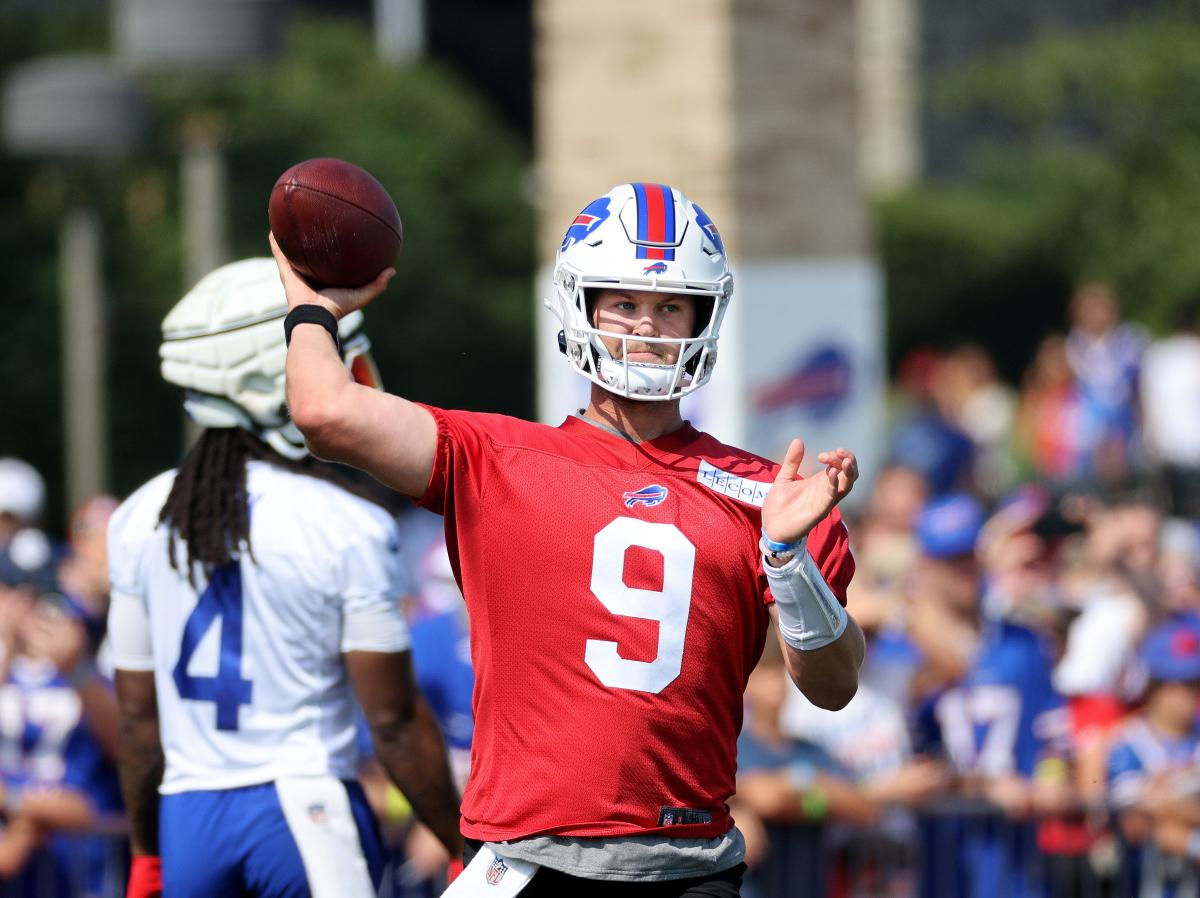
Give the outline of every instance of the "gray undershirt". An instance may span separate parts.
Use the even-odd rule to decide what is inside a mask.
[[[535,836],[510,842],[488,842],[488,846],[500,856],[514,858],[543,866],[580,878],[617,881],[659,881],[684,879],[715,874],[741,863],[745,854],[745,842],[739,830],[735,826],[723,835],[710,839],[669,838],[664,836],[638,836],[603,838],[573,838],[550,836]]]
[[[640,441],[620,430],[610,426],[602,422],[586,417],[586,409],[581,409],[572,416],[601,430],[616,436],[634,445],[640,445]]]

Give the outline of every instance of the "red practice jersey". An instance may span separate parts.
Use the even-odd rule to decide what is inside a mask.
[[[723,834],[732,826],[726,801],[734,792],[743,689],[764,645],[770,599],[758,549],[762,503],[778,468],[772,461],[726,446],[689,426],[638,446],[575,417],[556,428],[502,416],[430,409],[437,421],[438,443],[432,479],[420,504],[445,516],[450,558],[469,610],[475,680],[472,768],[463,803],[462,831],[468,837],[497,842],[538,834],[591,837],[657,834],[705,839]],[[808,547],[832,589],[843,602],[854,565],[837,510],[809,535]]]

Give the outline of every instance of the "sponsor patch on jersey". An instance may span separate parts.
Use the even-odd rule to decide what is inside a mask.
[[[697,481],[718,493],[761,508],[772,484],[752,480],[726,472],[701,459],[697,475]]]
[[[708,824],[712,822],[712,813],[707,811],[698,809],[667,807],[660,807],[660,813],[657,826],[697,825]]]
[[[631,509],[639,506],[646,507],[655,507],[665,501],[669,494],[668,488],[654,483],[634,491],[625,492],[622,496],[625,507]]]
[[[659,261],[645,267],[643,273],[646,274],[664,274],[668,269],[665,262]]]
[[[489,866],[486,872],[486,880],[491,885],[498,885],[508,870],[508,866],[503,858],[497,856]]]

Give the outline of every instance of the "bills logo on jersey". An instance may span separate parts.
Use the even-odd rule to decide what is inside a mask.
[[[577,215],[567,230],[559,252],[564,252],[577,242],[583,241],[601,225],[610,215],[609,207],[610,201],[608,197],[601,197],[588,205],[582,212]]]
[[[665,262],[659,261],[645,267],[643,273],[646,274],[664,274],[667,270],[667,266]]]
[[[496,857],[489,866],[486,872],[486,881],[491,885],[498,885],[508,870],[508,866],[502,857]]]
[[[623,493],[624,507],[631,509],[639,506],[646,507],[654,507],[661,504],[668,496],[669,492],[667,488],[657,484],[653,484],[637,490]]]
[[[724,256],[725,252],[722,239],[715,225],[709,216],[697,205],[693,203],[693,208],[696,215],[696,221],[700,228],[704,231],[719,253]]]

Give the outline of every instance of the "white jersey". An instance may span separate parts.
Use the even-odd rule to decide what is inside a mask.
[[[251,553],[206,577],[197,570],[195,587],[169,560],[168,532],[158,519],[175,475],[169,471],[143,486],[121,505],[110,521],[108,538],[112,603],[108,625],[116,669],[154,671],[162,741],[166,763],[161,793],[234,788],[289,777],[327,775],[348,780],[356,777],[355,705],[341,654],[353,650],[392,652],[407,650],[410,642],[398,602],[409,586],[400,560],[396,523],[384,510],[327,482],[257,461],[247,465]]]

